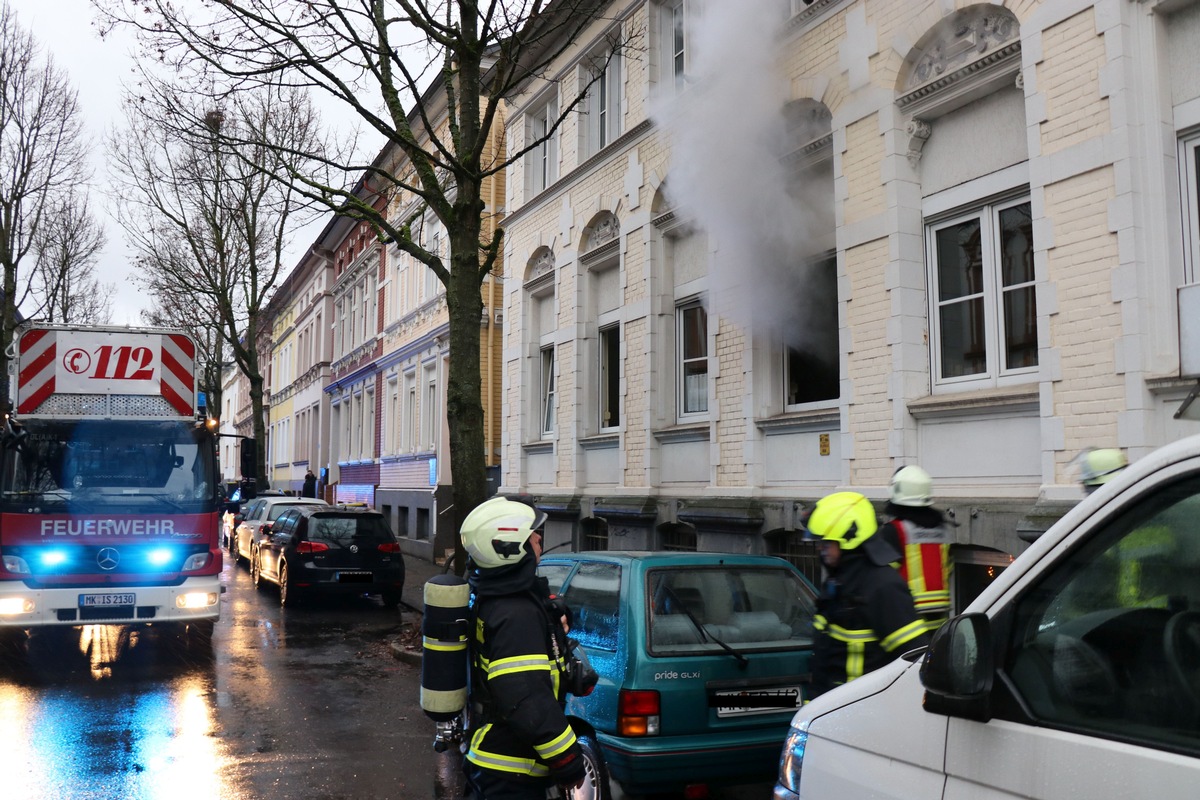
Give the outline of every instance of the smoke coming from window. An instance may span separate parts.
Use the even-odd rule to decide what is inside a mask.
[[[703,17],[686,30],[687,69],[680,90],[656,102],[650,114],[669,133],[672,146],[672,168],[666,179],[665,195],[680,215],[708,234],[711,253],[709,285],[710,309],[743,326],[772,331],[800,346],[809,302],[817,300],[805,292],[807,264],[834,247],[833,186],[828,158],[821,167],[802,169],[785,156],[829,131],[829,117],[822,104],[809,100],[803,114],[787,116],[785,110],[796,107],[779,58],[783,18],[777,0],[742,0],[705,3]]]

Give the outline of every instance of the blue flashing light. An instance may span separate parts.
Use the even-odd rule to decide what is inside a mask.
[[[170,548],[159,548],[148,552],[147,559],[150,565],[158,567],[164,566],[172,561],[175,554]]]
[[[64,564],[68,561],[68,555],[65,551],[59,550],[50,550],[41,554],[40,559],[42,566],[49,568],[60,566]]]

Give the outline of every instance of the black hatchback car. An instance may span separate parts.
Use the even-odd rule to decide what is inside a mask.
[[[287,510],[277,518],[269,534],[262,538],[250,567],[255,587],[261,588],[264,582],[278,584],[282,605],[291,607],[311,593],[380,594],[384,605],[392,609],[400,603],[405,576],[405,567],[399,543],[382,513],[371,509],[316,505],[301,505]]]

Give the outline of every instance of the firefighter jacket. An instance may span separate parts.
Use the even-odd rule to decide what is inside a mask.
[[[531,556],[515,565],[486,570],[475,569],[469,579],[473,592],[470,699],[470,743],[466,758],[474,765],[516,779],[547,779],[552,776],[548,764],[573,755],[579,764],[583,755],[564,713],[562,679],[567,654],[565,633],[557,616],[552,616],[548,607],[549,591],[545,579],[536,577],[536,562]]]
[[[928,644],[924,621],[916,614],[907,585],[895,568],[884,559],[874,560],[863,552],[843,551],[838,567],[830,572],[817,603],[817,613],[814,619],[814,643],[812,661],[812,698],[882,666],[907,651]],[[890,547],[885,552],[896,556]]]
[[[941,512],[929,507],[914,508],[889,503],[885,511],[893,516],[878,532],[903,554],[898,564],[901,575],[908,583],[917,613],[927,619],[927,627],[933,631],[948,617],[951,605],[950,580],[952,569],[950,551],[953,535]]]

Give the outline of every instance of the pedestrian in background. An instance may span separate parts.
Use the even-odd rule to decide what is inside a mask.
[[[818,602],[814,625],[811,698],[887,664],[905,652],[928,644],[924,621],[917,616],[907,584],[892,564],[901,556],[878,532],[876,512],[868,499],[857,492],[838,492],[820,499],[805,524],[810,536],[820,539],[819,552],[827,573]]]
[[[916,611],[925,621],[927,630],[932,633],[948,619],[951,605],[950,581],[952,570],[950,546],[953,541],[952,527],[941,510],[933,507],[932,482],[928,473],[919,466],[909,465],[898,469],[891,478],[889,500],[884,509],[885,523],[879,532],[902,555],[898,564],[901,575],[909,585]]]
[[[315,498],[317,496],[316,489],[317,480],[315,475],[309,467],[306,471],[303,483],[301,495],[305,497]]]

